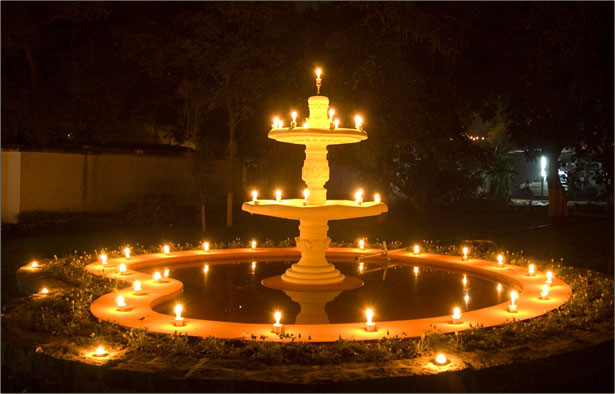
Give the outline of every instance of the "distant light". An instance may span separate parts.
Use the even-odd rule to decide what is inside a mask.
[[[297,112],[296,111],[292,111],[291,115],[293,123],[294,122],[296,122],[297,114]]]
[[[510,303],[509,307],[509,311],[512,313],[513,313],[517,312],[517,306],[515,303],[516,298],[518,297],[518,293],[514,290],[510,292],[511,305]]]

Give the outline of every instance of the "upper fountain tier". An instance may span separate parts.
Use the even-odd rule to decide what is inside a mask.
[[[367,139],[367,134],[360,126],[352,129],[336,127],[334,119],[328,116],[329,104],[329,99],[325,96],[313,96],[308,99],[309,111],[309,116],[302,127],[297,127],[291,123],[291,127],[283,128],[278,128],[276,124],[273,125],[273,129],[269,132],[268,137],[281,142],[305,145],[317,144],[326,146],[330,145],[354,143]]]

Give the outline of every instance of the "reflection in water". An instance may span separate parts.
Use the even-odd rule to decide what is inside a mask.
[[[282,311],[282,324],[333,324],[365,321],[365,309],[370,306],[381,321],[413,319],[445,315],[450,315],[453,307],[458,306],[467,311],[481,308],[503,302],[507,299],[510,289],[504,288],[498,291],[497,282],[492,282],[467,274],[466,286],[463,285],[463,273],[438,270],[423,266],[415,272],[414,266],[390,267],[385,281],[381,271],[371,271],[375,266],[365,262],[363,274],[358,272],[359,265],[354,262],[335,262],[337,268],[345,275],[358,277],[366,283],[363,287],[341,292],[306,292],[274,290],[261,285],[263,279],[283,273],[293,262],[248,261],[221,264],[205,261],[181,268],[172,268],[168,277],[183,281],[184,293],[175,299],[154,308],[157,312],[174,315],[173,307],[177,302],[183,305],[182,317],[209,320],[271,324],[274,311]],[[164,267],[153,267],[144,271],[152,273]],[[471,294],[466,305],[464,298],[466,294]]]
[[[291,291],[285,290],[284,293],[290,297],[294,301],[300,305],[300,312],[296,315],[295,324],[329,324],[329,318],[325,310],[325,305],[335,299],[341,292],[317,292]]]

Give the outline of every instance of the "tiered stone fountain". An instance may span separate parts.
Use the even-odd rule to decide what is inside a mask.
[[[333,118],[333,111],[329,111],[329,98],[320,94],[320,70],[317,70],[317,95],[308,98],[309,116],[301,127],[297,127],[294,117],[289,127],[281,127],[279,122],[275,122],[267,137],[281,142],[304,145],[306,155],[302,171],[302,178],[307,186],[304,199],[268,200],[254,200],[243,204],[242,209],[250,213],[299,221],[300,236],[295,238],[301,257],[299,261],[286,270],[282,276],[264,279],[263,285],[282,290],[316,289],[318,287],[329,290],[345,290],[362,286],[360,279],[344,277],[334,266],[326,260],[325,255],[331,241],[327,234],[329,221],[375,216],[388,211],[387,205],[378,200],[363,202],[361,197],[357,200],[327,200],[327,192],[325,185],[329,179],[329,166],[327,158],[327,145],[356,143],[367,139],[367,134],[358,120],[355,128],[339,128],[338,121]]]

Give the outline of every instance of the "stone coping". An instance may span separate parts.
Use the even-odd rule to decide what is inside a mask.
[[[203,337],[211,336],[230,339],[246,339],[263,336],[272,341],[282,341],[272,330],[272,324],[254,324],[184,318],[185,325],[180,327],[174,326],[174,316],[155,312],[152,308],[176,297],[183,292],[183,283],[169,277],[160,283],[155,283],[151,275],[138,270],[158,266],[161,273],[164,268],[177,268],[205,261],[210,265],[224,264],[237,259],[297,259],[300,255],[299,251],[294,248],[255,248],[179,251],[167,254],[158,253],[110,259],[104,269],[100,261],[86,265],[86,270],[97,275],[131,282],[135,280],[141,280],[143,295],[134,295],[132,287],[104,295],[93,302],[90,309],[97,318],[132,328],[146,328],[151,332],[170,334],[177,333]],[[454,325],[450,315],[409,320],[387,321],[376,321],[376,331],[368,332],[365,328],[365,322],[309,325],[283,324],[283,331],[288,334],[300,335],[304,338],[311,337],[311,342],[331,342],[339,339],[374,340],[386,335],[415,337],[420,336],[430,329],[437,329],[444,333],[460,331],[479,325],[486,327],[498,325],[511,320],[524,320],[539,316],[568,302],[573,290],[563,281],[554,276],[548,300],[542,300],[539,296],[546,277],[545,273],[537,271],[534,276],[527,276],[527,268],[513,265],[498,267],[496,262],[471,258],[464,262],[461,257],[423,253],[416,255],[407,251],[391,252],[397,265],[428,267],[458,271],[482,277],[517,288],[519,295],[517,301],[518,313],[508,312],[508,295],[502,295],[507,301],[496,305],[464,313],[460,323]],[[359,255],[367,255],[383,252],[379,249],[329,248],[326,256],[333,261],[337,258],[347,260]],[[117,311],[116,298],[119,294],[124,296],[128,309],[124,311]],[[118,266],[123,263],[127,265],[127,275],[120,275]]]

